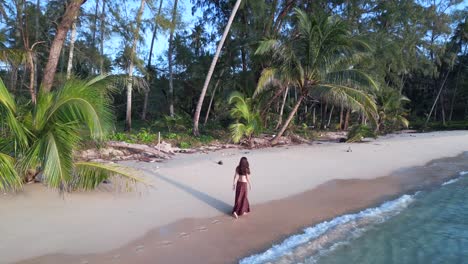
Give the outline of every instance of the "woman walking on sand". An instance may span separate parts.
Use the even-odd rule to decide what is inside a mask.
[[[237,220],[238,216],[246,214],[250,212],[250,207],[248,199],[248,189],[251,190],[250,175],[250,170],[248,161],[246,157],[242,157],[235,171],[233,183],[233,190],[235,190],[235,203],[232,212],[232,214]]]

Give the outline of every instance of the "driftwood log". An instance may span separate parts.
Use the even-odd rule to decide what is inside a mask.
[[[172,153],[159,150],[157,148],[142,144],[137,144],[122,142],[113,141],[109,141],[108,143],[107,141],[107,146],[115,148],[122,148],[127,149],[134,152],[141,152],[163,159],[169,159],[172,154]]]

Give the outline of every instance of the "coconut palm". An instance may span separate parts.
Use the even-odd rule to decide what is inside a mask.
[[[273,59],[272,66],[263,70],[257,86],[255,94],[260,93],[271,84],[279,80],[283,83],[287,83],[298,90],[299,94],[298,99],[287,119],[272,143],[275,144],[279,138],[286,130],[304,99],[308,96],[326,98],[328,102],[333,101],[342,103],[349,107],[366,113],[369,118],[375,120],[377,110],[374,100],[365,89],[376,89],[376,84],[368,75],[356,69],[357,64],[361,58],[365,57],[369,48],[365,43],[351,36],[344,23],[334,17],[311,16],[300,10],[295,8],[296,25],[293,31],[293,37],[285,40],[269,39],[262,41],[256,51],[257,55],[271,55]],[[282,85],[281,90],[286,88]]]
[[[401,128],[408,128],[409,122],[406,117],[408,111],[404,108],[404,104],[410,101],[406,96],[402,95],[396,90],[389,87],[384,86],[377,94],[377,99],[379,107],[379,120],[378,129],[386,132],[390,132],[393,130]]]
[[[244,137],[246,137],[250,145],[252,145],[251,139],[253,134],[259,133],[261,129],[261,122],[259,112],[253,109],[251,99],[246,99],[243,95],[238,92],[233,92],[230,96],[228,102],[233,106],[230,111],[230,115],[237,121],[230,125],[231,136],[234,142],[237,143]]]
[[[0,79],[0,106],[1,118],[0,122],[3,126],[0,131],[1,135],[5,142],[1,143],[0,153],[0,190],[15,190],[22,186],[19,175],[23,175],[29,170],[39,169],[42,173],[42,181],[50,187],[64,191],[69,191],[75,189],[93,189],[104,180],[112,176],[118,175],[133,182],[144,180],[132,175],[129,171],[114,165],[102,164],[91,162],[75,162],[74,153],[84,138],[95,140],[103,139],[111,127],[112,121],[109,92],[110,87],[101,76],[87,82],[78,80],[67,81],[62,88],[49,92],[41,91],[38,95],[36,104],[18,107]]]

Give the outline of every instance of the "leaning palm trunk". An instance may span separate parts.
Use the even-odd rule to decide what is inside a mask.
[[[221,79],[218,79],[213,90],[212,95],[210,99],[210,100],[207,111],[204,122],[204,125],[206,125],[210,114],[212,103],[214,99],[216,91],[219,85],[219,83]]]
[[[137,14],[136,26],[135,26],[133,34],[134,34],[133,42],[130,57],[130,63],[128,69],[127,93],[127,100],[125,131],[130,131],[131,129],[131,121],[132,101],[133,77],[134,61],[134,57],[136,52],[136,48],[138,40],[138,34],[142,16],[145,4],[145,0],[142,0],[141,3],[140,8]]]
[[[285,90],[285,92],[283,98],[282,104],[280,110],[279,117],[277,125],[275,129],[277,129],[281,126],[282,122],[283,114],[286,101],[289,89],[289,86],[287,86]]]
[[[425,127],[426,127],[428,123],[436,105],[442,92],[449,74],[449,72],[447,72],[447,73],[442,84],[435,99],[430,111],[425,123]]]
[[[214,57],[209,69],[207,76],[205,80],[199,100],[196,109],[194,117],[193,125],[194,125],[193,129],[193,133],[195,136],[199,136],[199,129],[198,127],[200,114],[206,92],[216,65],[218,59],[222,48],[234,18],[241,2],[241,0],[237,0],[235,5],[232,11],[229,19],[221,39],[219,43]]]
[[[333,113],[334,109],[334,105],[332,105],[332,107],[330,111],[328,120],[327,124],[327,128],[331,127],[330,126]]]
[[[298,99],[298,100],[296,104],[290,113],[288,117],[283,126],[276,136],[272,139],[271,144],[273,145],[277,144],[277,143],[280,138],[284,133],[288,127],[290,123],[294,117],[300,105],[305,97],[302,93],[301,95]]]
[[[78,13],[81,6],[85,1],[83,0],[73,0],[67,6],[64,14],[60,23],[57,28],[57,32],[51,46],[47,63],[44,72],[44,78],[42,83],[42,87],[46,93],[51,90],[55,75],[60,55],[66,35],[74,20]]]

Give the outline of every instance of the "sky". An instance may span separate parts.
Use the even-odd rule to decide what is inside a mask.
[[[192,28],[198,16],[201,16],[201,12],[198,12],[194,15],[192,15],[192,6],[190,0],[178,0],[178,11],[182,13],[182,24],[188,29]],[[169,32],[160,32],[157,36],[154,46],[153,53],[153,61],[156,61],[157,57],[163,55],[167,52],[168,46]],[[105,43],[104,53],[114,58],[117,53],[122,50],[122,38],[115,32]],[[137,51],[138,54],[141,59],[147,60],[152,36],[152,32],[150,28],[148,28],[144,31],[143,38],[144,42],[139,44]],[[128,16],[135,19],[136,13],[140,5],[140,0],[130,0],[128,1],[121,1],[126,3],[127,7]],[[163,0],[163,10],[165,7],[169,13],[172,9],[174,0]],[[87,1],[83,7],[87,10],[94,10],[96,1]],[[154,16],[146,4],[143,18],[152,19]],[[152,0],[155,9],[159,8],[159,0]]]

